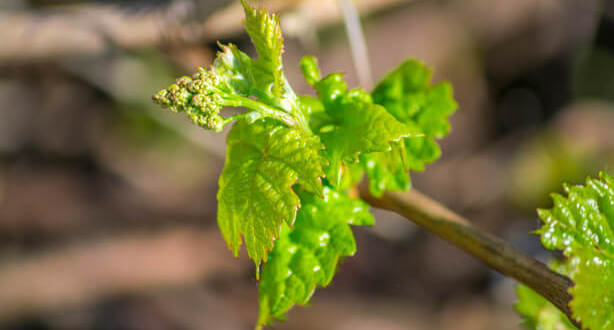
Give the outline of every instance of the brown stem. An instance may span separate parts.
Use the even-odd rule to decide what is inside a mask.
[[[360,188],[360,196],[373,206],[393,211],[469,253],[494,269],[505,275],[513,278],[526,285],[546,298],[567,315],[570,320],[580,328],[582,327],[573,319],[569,304],[571,297],[567,290],[574,284],[569,278],[553,271],[540,262],[521,252],[505,241],[491,234],[474,227],[468,220],[448,209],[436,201],[414,190],[402,193],[390,192],[384,193],[382,197],[377,198],[370,194],[363,184]]]

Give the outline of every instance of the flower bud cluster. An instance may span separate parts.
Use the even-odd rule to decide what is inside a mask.
[[[202,127],[210,130],[219,131],[223,128],[224,120],[219,114],[224,101],[218,88],[220,84],[220,79],[214,72],[199,68],[199,71],[191,77],[185,76],[181,77],[173,84],[157,93],[153,97],[154,102],[175,112],[183,112],[187,114],[194,123]]]

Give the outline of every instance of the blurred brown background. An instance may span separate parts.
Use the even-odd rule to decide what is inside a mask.
[[[237,1],[215,0],[86,1],[80,0],[5,0],[0,3],[0,329],[251,329],[257,314],[257,285],[252,264],[245,255],[233,260],[217,230],[215,223],[217,179],[223,164],[224,137],[198,129],[179,116],[164,112],[150,103],[150,95],[180,75],[209,64],[215,53],[215,40],[231,41],[254,53],[240,25],[242,13]],[[355,0],[363,21],[374,78],[379,78],[406,57],[418,57],[435,69],[435,80],[448,79],[453,83],[459,108],[452,118],[453,133],[443,141],[444,156],[423,173],[413,175],[414,186],[543,261],[549,257],[529,231],[538,227],[535,207],[548,207],[548,192],[560,190],[562,180],[576,182],[614,164],[614,1],[580,0]],[[359,254],[344,261],[331,287],[316,292],[311,308],[295,308],[277,329],[519,329],[520,320],[513,311],[513,284],[469,256],[393,214],[376,211],[377,226],[356,229]],[[299,74],[298,61],[306,52],[318,56],[324,72],[343,71],[352,86],[357,82],[341,14],[335,0],[269,0],[262,4],[281,13],[286,43],[285,70],[299,93],[311,93]]]

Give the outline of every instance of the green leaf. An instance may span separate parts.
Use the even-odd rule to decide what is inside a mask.
[[[266,260],[267,254],[273,247],[273,238],[279,236],[282,223],[293,225],[300,202],[292,187],[295,183],[318,195],[323,191],[320,178],[322,174],[320,153],[321,145],[317,137],[304,132],[286,127],[269,118],[251,123],[244,120],[237,122],[229,134],[227,139],[228,147],[225,167],[219,180],[218,203],[218,224],[223,236],[236,257],[239,250],[242,234],[249,255],[258,266],[261,260]]]
[[[374,221],[367,204],[360,200],[350,198],[333,190],[326,186],[323,191],[324,199],[309,193],[301,193],[301,199],[303,206],[299,209],[294,227],[284,226],[267,263],[263,265],[262,277],[259,283],[259,294],[260,310],[258,326],[270,324],[273,319],[283,320],[287,311],[295,304],[303,305],[308,303],[316,286],[328,286],[334,275],[340,257],[355,255],[356,245],[350,225],[373,225]]]
[[[154,95],[154,101],[173,111],[186,113],[198,126],[219,132],[230,122],[239,121],[229,134],[226,164],[220,179],[220,188],[218,194],[218,224],[223,235],[233,252],[237,255],[243,238],[250,256],[258,266],[272,248],[274,237],[278,236],[282,223],[293,224],[300,202],[292,187],[296,183],[309,191],[319,194],[322,190],[320,179],[323,175],[320,138],[311,133],[301,109],[302,105],[287,82],[282,70],[283,41],[278,16],[267,14],[264,10],[251,8],[246,1],[242,1],[246,16],[245,27],[258,52],[258,58],[254,60],[232,44],[222,45],[212,66],[207,69],[201,68],[191,77],[181,77],[174,84]],[[226,106],[243,107],[248,110],[235,116],[223,117],[219,112]]]
[[[451,85],[446,81],[433,86],[430,83],[432,73],[430,69],[417,60],[410,59],[404,62],[397,68],[385,76],[377,85],[372,93],[374,102],[383,106],[396,118],[403,123],[416,123],[429,138],[441,138],[449,134],[450,124],[447,118],[456,109],[457,105],[453,98]]]
[[[585,327],[591,329],[614,329],[614,258],[610,255],[606,257],[588,249],[578,253],[577,257],[572,259],[572,263],[577,264],[571,276],[575,284],[569,291],[573,298],[570,304],[574,317]]]
[[[382,106],[399,121],[425,136],[418,138],[405,138],[402,142],[395,144],[393,152],[384,152],[365,154],[361,156],[361,161],[365,166],[366,173],[369,178],[370,191],[377,196],[382,194],[384,190],[405,190],[411,187],[408,170],[423,171],[426,164],[433,162],[440,156],[441,150],[435,139],[442,138],[449,133],[450,124],[447,118],[456,109],[457,105],[453,98],[451,85],[445,81],[434,86],[430,85],[431,71],[423,64],[415,60],[407,60],[381,80],[372,92],[373,102]]]
[[[220,45],[222,51],[218,53],[217,57],[210,69],[199,68],[197,73],[190,77],[185,76],[177,79],[175,83],[157,93],[153,98],[155,102],[175,112],[183,112],[196,124],[206,129],[220,132],[226,124],[232,121],[244,118],[254,120],[265,117],[270,117],[292,127],[299,126],[303,120],[302,114],[286,110],[277,106],[277,102],[273,102],[274,97],[263,90],[259,89],[254,79],[253,62],[251,58],[231,44],[227,45]],[[226,106],[239,107],[244,107],[250,110],[240,115],[225,118],[220,115],[221,109]]]
[[[253,43],[258,54],[258,58],[254,63],[254,77],[261,89],[270,91],[273,97],[277,98],[281,98],[286,84],[282,69],[283,38],[278,15],[268,13],[262,8],[251,8],[245,0],[241,0],[246,16],[244,23],[245,28]]]
[[[550,210],[539,210],[539,216],[544,222],[544,226],[537,232],[541,234],[542,244],[549,249],[560,249],[569,259],[569,273],[575,284],[569,291],[573,298],[570,304],[574,318],[587,328],[592,329],[614,329],[614,179],[605,173],[601,173],[600,179],[587,178],[585,185],[565,185],[567,198],[557,194],[553,194],[554,208]]]
[[[325,148],[325,154],[330,163],[326,171],[328,180],[335,186],[340,184],[344,166],[356,162],[361,154],[390,150],[393,143],[407,137],[420,135],[412,126],[405,125],[397,120],[381,106],[373,103],[369,94],[363,90],[357,89],[347,90],[347,86],[338,72],[321,79],[317,64],[313,57],[304,57],[301,64],[306,81],[314,86],[317,92],[321,103],[321,107],[311,106],[312,112],[309,118],[311,129],[320,136]],[[318,108],[322,111],[313,111]]]
[[[335,184],[339,184],[342,173],[342,166],[356,162],[360,154],[378,151],[389,151],[394,143],[402,138],[418,134],[397,121],[384,111],[386,110],[380,106],[367,102],[355,99],[355,92],[349,92],[347,98],[346,103],[342,103],[331,111],[334,115],[333,120],[336,124],[333,130],[320,133],[321,140],[326,147],[325,151],[330,163],[330,169],[327,176]]]
[[[266,117],[273,118],[291,127],[308,130],[305,119],[301,113],[298,99],[287,82],[283,72],[282,59],[283,41],[278,16],[267,14],[264,10],[251,8],[246,2],[242,1],[246,15],[245,27],[256,47],[259,56],[255,61],[232,44],[225,45],[219,44],[220,50],[212,66],[208,69],[200,68],[192,77],[182,76],[173,84],[157,93],[153,98],[155,102],[173,111],[186,113],[193,122],[201,127],[219,132],[230,122],[245,118],[251,121]],[[220,110],[227,106],[248,108],[246,113],[225,118],[220,115]]]

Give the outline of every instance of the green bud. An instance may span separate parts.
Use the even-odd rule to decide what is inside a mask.
[[[316,83],[314,86],[318,93],[321,97],[324,104],[330,104],[334,102],[338,97],[344,95],[347,90],[347,85],[344,80],[341,73],[332,73]]]
[[[176,80],[176,85],[180,86],[182,88],[189,88],[192,82],[192,80],[190,77],[186,76],[182,76]]]
[[[214,114],[218,114],[221,109],[222,98],[217,94],[212,94],[208,95],[202,94],[198,94],[193,96],[192,101],[192,106],[199,109],[199,110]]]
[[[191,92],[196,94],[199,93],[205,93],[207,90],[209,86],[210,85],[203,80],[201,79],[196,79],[191,82],[191,83],[188,88]]]
[[[180,110],[187,105],[190,99],[191,95],[188,90],[184,88],[178,87],[178,85],[172,85],[171,87],[177,86],[176,87],[178,88],[169,88],[169,95],[168,97],[171,102],[173,106],[177,108],[177,110]]]
[[[224,126],[224,121],[222,117],[217,115],[211,117],[208,124],[208,128],[216,132],[221,132]]]
[[[168,91],[164,89],[160,91],[152,97],[152,98],[155,103],[160,105],[165,108],[168,108],[171,104],[170,100],[168,98]]]
[[[348,94],[349,101],[352,103],[359,101],[367,103],[373,103],[372,99],[371,94],[367,92],[360,88],[355,88],[351,90],[350,90]]]
[[[206,75],[207,71],[205,68],[199,67],[198,66],[198,71],[192,75],[192,79],[195,80],[202,80],[205,75]]]
[[[304,56],[300,62],[300,66],[304,76],[308,84],[313,85],[320,80],[320,71],[318,66],[317,61],[314,56]]]

